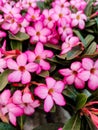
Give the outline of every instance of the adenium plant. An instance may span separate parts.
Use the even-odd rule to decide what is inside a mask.
[[[57,108],[63,108],[64,114],[69,113],[70,117],[65,123],[59,120],[59,122],[51,120],[50,122],[46,119],[47,124],[45,124],[42,126],[35,127],[34,130],[97,130],[98,128],[98,0],[0,0],[0,128],[4,130],[7,128],[9,130],[24,130],[24,124],[27,117],[28,116],[32,118],[36,112],[44,113],[45,117],[52,115],[57,112]]]

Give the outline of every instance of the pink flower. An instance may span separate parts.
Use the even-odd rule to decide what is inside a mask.
[[[23,53],[21,54],[17,57],[16,61],[12,60],[14,59],[9,58],[7,61],[7,65],[9,69],[14,70],[10,75],[9,73],[8,80],[8,81],[13,82],[20,82],[21,80],[22,84],[30,83],[29,82],[31,81],[31,77],[30,72],[35,72],[36,71],[38,67],[37,64],[32,62],[33,63],[28,63],[27,65],[27,55]]]
[[[63,128],[58,128],[58,130],[63,130]]]
[[[61,95],[63,94],[61,94],[64,88],[64,83],[61,81],[57,81],[50,77],[48,77],[44,80],[46,80],[46,84],[40,84],[36,87],[34,91],[35,95],[37,95],[39,98],[44,99],[44,110],[47,112],[49,112],[53,106],[54,102],[58,105],[63,106],[66,104],[66,103],[63,96]]]
[[[73,62],[71,65],[70,69],[68,68],[64,69],[60,69],[59,72],[60,74],[64,76],[65,83],[69,84],[67,85],[72,85],[74,83],[76,88],[79,89],[83,89],[85,85],[85,81],[79,78],[78,74],[79,76],[79,74],[83,69],[82,68],[82,64],[81,63],[76,61],[77,62]]]
[[[79,73],[79,78],[84,81],[87,81],[88,79],[88,87],[92,90],[94,90],[98,88],[98,60],[96,60],[95,64],[94,61],[89,58],[85,58],[83,59],[82,60],[82,66],[84,69],[85,70],[81,71],[80,75]]]
[[[54,10],[53,9],[47,10],[49,9],[45,9],[43,12],[43,14],[45,17],[44,21],[44,25],[48,27],[49,28],[53,28],[55,22],[53,18]]]
[[[0,60],[0,72],[2,73],[3,72],[6,67],[7,69],[6,60],[2,58]]]
[[[84,15],[82,11],[78,11],[77,13],[71,14],[72,22],[71,23],[72,27],[78,26],[80,29],[84,29],[85,25],[85,20],[86,22],[87,18],[85,14]]]
[[[11,102],[11,94],[10,90],[5,90],[1,93],[0,98],[0,109],[1,107],[0,111],[2,112],[3,116],[7,114],[9,119],[12,124],[16,126],[16,118],[17,116],[21,116],[23,114],[23,110],[18,106],[12,103],[14,102]]]
[[[79,45],[79,38],[75,36],[70,35],[68,36],[67,36],[64,43],[63,43],[61,48],[62,48],[61,54],[64,54],[71,50],[73,47]]]
[[[50,68],[50,64],[46,61],[44,60],[47,58],[52,58],[53,54],[53,52],[49,50],[44,50],[44,47],[42,43],[37,43],[36,47],[35,48],[34,52],[28,51],[26,53],[28,57],[29,62],[34,62],[34,61],[38,64],[38,68],[36,72],[39,73],[42,71],[40,70],[49,70]]]
[[[72,27],[71,29],[70,24],[65,21],[65,19],[62,19],[61,25],[58,27],[58,31],[61,36],[62,41],[64,41],[68,35],[72,35],[73,31],[72,33]]]
[[[27,27],[27,32],[31,37],[30,41],[31,43],[38,42],[39,42],[39,41],[43,43],[47,42],[47,37],[51,32],[49,29],[44,27],[42,22],[40,21],[36,22],[34,25],[34,27],[29,27],[31,26]]]
[[[17,105],[18,105],[23,109],[24,113],[24,114],[29,115],[33,114],[35,112],[35,108],[40,106],[40,104],[39,100],[34,100],[34,98],[31,92],[24,92],[22,95],[22,91],[18,90],[16,90],[13,95],[13,102]]]

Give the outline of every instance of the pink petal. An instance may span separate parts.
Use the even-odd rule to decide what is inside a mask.
[[[53,52],[48,50],[44,50],[42,54],[41,55],[42,58],[44,59],[48,57],[51,58],[53,56]]]
[[[36,32],[37,31],[41,31],[43,27],[43,25],[41,21],[38,21],[35,25]]]
[[[41,59],[40,62],[40,66],[41,66],[43,70],[49,70],[50,68],[50,64],[47,62]]]
[[[22,80],[22,84],[26,84],[30,82],[31,80],[31,76],[29,72],[28,71],[24,71],[22,75],[22,79],[20,80]]]
[[[13,98],[13,103],[17,104],[21,104],[22,102],[22,91],[18,90],[16,90],[13,95],[12,100]]]
[[[0,68],[6,68],[6,60],[5,60],[1,58],[0,61]]]
[[[81,67],[81,63],[79,62],[73,62],[71,65],[71,69],[73,70],[77,70],[76,71],[80,69]]]
[[[19,66],[25,66],[27,61],[27,55],[23,53],[21,54],[17,57],[17,62]]]
[[[18,66],[16,62],[12,59],[8,59],[7,61],[7,65],[9,69],[18,70]]]
[[[77,89],[83,89],[85,86],[85,82],[78,78],[75,78],[75,85]]]
[[[66,103],[64,98],[60,93],[54,92],[52,96],[53,96],[53,99],[57,105],[64,106]]]
[[[48,95],[44,102],[44,108],[45,112],[49,112],[53,106],[54,103],[52,97],[49,95]]]
[[[10,75],[9,73],[8,80],[8,81],[13,82],[18,82],[22,79],[21,78],[22,75],[20,71],[16,71],[12,72]]]
[[[35,72],[37,70],[38,66],[36,63],[28,63],[25,67],[27,71],[31,72]]]
[[[16,126],[16,117],[13,113],[9,112],[9,119],[11,123],[15,126]]]
[[[46,77],[46,83],[48,88],[53,88],[55,86],[56,82],[56,80],[50,77]]]
[[[98,69],[98,60],[96,60],[94,64],[94,68]]]
[[[77,25],[78,25],[78,20],[74,19],[73,19],[71,24],[72,26],[73,27]]]
[[[34,108],[41,106],[40,105],[40,104],[39,100],[34,100],[36,101],[32,101],[34,102],[29,105],[32,106]]]
[[[61,69],[60,68],[59,73],[64,76],[68,76],[72,74],[72,71],[69,69]]]
[[[78,76],[81,80],[86,81],[89,79],[90,75],[90,71],[84,71],[86,70],[83,71],[79,73],[78,72]]]
[[[45,36],[50,34],[51,32],[49,29],[45,28],[41,30],[41,34]]]
[[[43,43],[45,43],[47,41],[46,36],[41,35],[40,37],[40,41]]]
[[[61,81],[57,81],[54,87],[54,89],[56,92],[61,93],[63,91],[64,87],[64,83]]]
[[[22,97],[23,104],[24,103],[32,103],[33,102],[32,95],[29,93],[24,93]]]
[[[93,60],[92,60],[89,58],[85,58],[83,59],[82,60],[82,65],[84,69],[89,70],[92,68],[93,68],[94,63]]]
[[[85,25],[85,22],[83,20],[79,20],[79,27],[80,29],[84,29]]]
[[[48,94],[48,90],[46,86],[44,85],[39,85],[39,86],[35,88],[34,93],[36,95],[42,99],[45,99]]]
[[[35,60],[36,56],[34,52],[28,50],[27,52],[26,50],[26,54],[29,62],[33,62]]]
[[[29,105],[28,104],[25,108],[24,106],[24,113],[27,115],[31,115],[35,112],[34,108]]]
[[[44,49],[43,44],[39,42],[38,44],[37,42],[37,46],[36,44],[35,50],[34,50],[36,55],[41,55],[42,54]]]
[[[3,91],[0,96],[0,104],[5,105],[6,105],[9,101],[11,94],[10,90],[7,89]]]
[[[31,36],[36,35],[36,31],[32,28],[34,27],[27,27],[26,29],[27,33]]]
[[[92,90],[96,90],[98,87],[98,77],[94,75],[91,75],[89,80],[88,83],[88,87]]]
[[[98,127],[98,116],[95,115],[91,113],[90,114],[92,121],[96,127],[97,129]]]
[[[70,85],[74,83],[75,77],[74,75],[69,75],[71,76],[66,77],[66,82]]]

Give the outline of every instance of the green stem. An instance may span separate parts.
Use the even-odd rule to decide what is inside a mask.
[[[23,117],[21,115],[20,120],[20,129],[23,130]]]

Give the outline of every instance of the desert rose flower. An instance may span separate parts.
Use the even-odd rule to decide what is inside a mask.
[[[21,116],[23,114],[23,110],[18,106],[14,104],[11,100],[11,94],[10,90],[7,89],[3,91],[0,95],[0,113],[2,113],[2,116],[8,115],[8,117],[11,123],[15,126],[16,126],[16,117]]]
[[[84,29],[85,25],[85,22],[87,19],[86,15],[81,11],[79,11],[76,13],[71,14],[72,22],[71,23],[72,27],[78,26],[80,29]]]
[[[65,83],[69,85],[72,85],[74,83],[76,88],[79,89],[83,89],[85,86],[85,81],[79,78],[81,77],[78,76],[79,74],[83,69],[82,68],[82,64],[81,63],[76,61],[77,62],[73,62],[71,65],[70,70],[69,68],[61,69],[59,71],[60,74],[64,76]]]
[[[62,93],[62,92],[64,88],[64,83],[61,81],[57,81],[51,77],[48,77],[44,80],[46,80],[46,84],[40,84],[36,87],[34,91],[35,95],[37,95],[39,98],[44,99],[44,110],[47,112],[49,112],[52,108],[54,104],[54,103],[60,106],[64,106],[66,103],[65,99],[64,98],[61,93]]]
[[[33,63],[27,63],[27,55],[23,53],[21,54],[17,57],[16,61],[12,60],[14,59],[9,58],[7,61],[7,65],[9,69],[13,70],[13,71],[10,75],[9,73],[8,80],[10,82],[20,82],[21,80],[22,84],[30,83],[29,82],[31,81],[31,77],[30,72],[35,72],[37,70],[38,66],[37,64],[32,62]]]
[[[36,62],[38,65],[38,67],[36,71],[38,73],[42,72],[40,71],[42,70],[49,70],[50,68],[50,64],[46,61],[44,60],[47,58],[52,58],[53,54],[53,52],[49,50],[44,50],[44,47],[42,43],[37,43],[36,47],[35,48],[34,52],[28,51],[26,53],[28,57],[28,61],[31,62]]]
[[[42,22],[40,21],[36,22],[34,25],[34,27],[29,26],[28,28],[27,26],[27,32],[31,37],[30,42],[32,43],[39,42],[46,43],[47,41],[47,37],[51,32],[48,28],[44,27]]]
[[[79,79],[80,78],[85,81],[89,80],[88,81],[88,87],[92,90],[94,90],[98,88],[98,60],[95,61],[95,63],[92,59],[88,58],[83,58],[82,61],[82,67],[85,69],[82,71],[81,72],[79,75]]]

